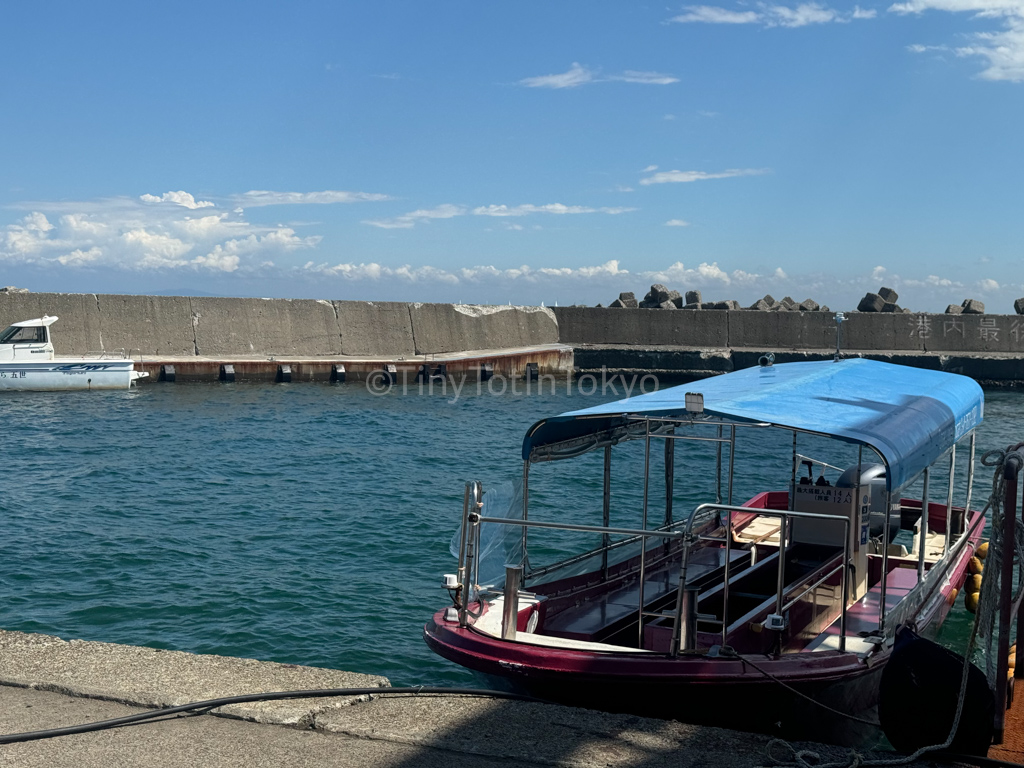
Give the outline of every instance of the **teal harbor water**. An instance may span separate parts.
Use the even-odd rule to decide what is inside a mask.
[[[151,385],[127,392],[61,393],[6,393],[0,402],[5,470],[0,498],[0,627],[11,630],[329,667],[386,675],[396,684],[472,684],[471,674],[429,653],[421,638],[422,624],[449,601],[440,577],[456,568],[447,547],[460,517],[465,480],[480,479],[486,484],[519,477],[521,437],[531,424],[546,416],[619,398],[611,392],[586,396],[562,382],[554,392],[489,394],[468,386],[459,396],[399,391],[376,397],[360,385]],[[538,467],[531,476],[531,514],[546,519],[599,522],[602,459],[596,455]],[[785,487],[789,474],[788,443],[742,436],[737,451],[737,502],[759,490]],[[989,391],[978,443],[979,452],[1024,440],[1024,393]],[[614,523],[636,525],[642,500],[643,448],[641,442],[615,449]],[[715,458],[706,451],[689,461],[678,454],[674,506],[679,513],[708,498]],[[966,643],[971,618],[959,602],[939,639],[956,649]],[[537,543],[536,559],[556,559],[574,544],[567,535]],[[986,498],[992,474],[981,469],[974,500]],[[665,491],[654,481],[652,499]],[[836,460],[857,461],[854,452]]]

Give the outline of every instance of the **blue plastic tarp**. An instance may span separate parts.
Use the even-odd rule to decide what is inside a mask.
[[[983,394],[979,385],[969,377],[861,359],[792,363],[752,368],[560,415],[534,424],[523,440],[523,459],[529,459],[534,449],[624,425],[631,416],[665,417],[685,415],[685,393],[702,393],[705,414],[743,422],[760,422],[824,435],[875,449],[888,465],[887,484],[891,492],[902,488],[983,420]]]

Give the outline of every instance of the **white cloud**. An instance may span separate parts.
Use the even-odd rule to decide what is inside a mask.
[[[984,292],[992,292],[1000,290],[1001,288],[1000,284],[993,279],[988,278],[978,281],[977,286],[978,289]]]
[[[608,82],[624,82],[645,84],[666,85],[679,82],[679,79],[671,75],[657,72],[628,70],[620,74],[602,76],[597,71],[573,62],[569,70],[563,73],[523,78],[518,83],[526,87],[555,89],[572,88],[591,83]]]
[[[689,222],[681,219],[672,219],[665,222],[664,226],[675,227],[685,227],[689,226]]]
[[[59,256],[56,260],[63,265],[82,265],[98,261],[102,256],[102,252],[98,247],[93,247],[86,251],[80,249],[76,249],[70,253]]]
[[[375,263],[341,263],[334,265],[307,263],[303,269],[309,272],[340,277],[349,280],[366,280],[397,279],[408,282],[438,282],[454,285],[467,283],[476,284],[487,282],[523,281],[533,283],[560,279],[581,281],[621,277],[630,275],[629,271],[621,269],[618,261],[612,260],[599,265],[574,268],[532,268],[526,265],[515,268],[502,269],[492,266],[481,266],[449,270],[429,266],[415,267],[408,265],[390,267]]]
[[[934,51],[947,51],[949,50],[948,46],[942,45],[930,45],[912,44],[907,46],[907,50],[914,53],[922,53]]]
[[[64,247],[65,244],[50,237],[50,232],[56,229],[42,212],[32,212],[21,219],[19,223],[8,225],[4,233],[3,244],[3,252],[28,256],[37,253],[49,246]]]
[[[628,70],[622,74],[609,76],[606,80],[613,81],[648,84],[666,85],[679,82],[679,79],[667,74],[655,72],[647,72]]]
[[[122,197],[96,201],[39,203],[37,208],[52,211],[57,219],[53,221],[41,210],[32,210],[19,221],[0,229],[0,263],[27,264],[59,264],[68,268],[85,267],[137,270],[189,269],[230,271],[263,263],[273,254],[315,247],[321,241],[319,236],[301,237],[290,227],[257,225],[245,220],[241,212],[215,212],[196,217],[191,211],[211,206],[181,190],[160,196],[144,195],[137,198]]]
[[[169,191],[160,196],[144,194],[139,197],[143,202],[150,203],[154,203],[169,202],[190,209],[194,209],[210,207],[214,207],[214,203],[209,201],[196,201],[192,194],[182,191]]]
[[[841,12],[815,2],[800,3],[795,6],[777,5],[761,2],[757,4],[758,10],[746,10],[738,11],[716,6],[703,5],[687,6],[686,12],[668,20],[672,23],[753,24],[759,24],[766,27],[786,27],[793,28],[834,22],[843,23],[855,20],[875,19],[876,11],[855,6],[853,12]]]
[[[575,205],[569,206],[557,203],[542,205],[523,204],[518,206],[497,205],[479,206],[473,209],[473,215],[477,215],[497,217],[516,217],[539,213],[562,215],[600,213],[614,215],[635,211],[637,208],[623,207],[606,207],[596,208]]]
[[[361,223],[384,229],[406,229],[414,227],[417,222],[435,219],[447,219],[466,214],[466,209],[462,206],[450,204],[443,204],[432,209],[419,209],[391,219],[365,220]]]
[[[735,11],[713,6],[699,5],[701,6],[687,6],[687,12],[668,20],[672,23],[703,23],[740,24],[757,23],[761,21],[761,17],[759,13],[752,11]]]
[[[656,173],[652,176],[640,180],[640,185],[646,185],[666,183],[687,183],[706,180],[728,178],[743,176],[762,175],[768,173],[768,169],[729,169],[721,172],[711,173],[699,171],[683,171],[675,170]]]
[[[1024,82],[1024,2],[1020,0],[909,0],[891,5],[888,11],[902,15],[914,14],[919,15],[932,10],[953,13],[970,13],[975,18],[987,18],[999,20],[1002,30],[973,33],[970,37],[972,44],[955,48],[955,53],[961,57],[979,57],[987,61],[988,65],[979,75],[982,79]],[[913,52],[919,53],[928,50],[944,50],[945,46],[927,46],[915,45],[908,48]]]
[[[875,267],[872,271],[871,276],[872,281],[880,281],[884,280],[887,271],[885,267],[879,265]]]
[[[595,74],[575,61],[567,72],[560,74],[555,74],[525,78],[519,81],[519,84],[527,87],[548,88],[556,89],[576,87],[594,81]]]
[[[87,235],[100,235],[108,226],[101,222],[93,220],[93,217],[83,214],[68,214],[60,218],[60,223],[74,233],[79,233]]]
[[[263,190],[252,190],[233,198],[233,202],[239,206],[252,207],[279,205],[314,204],[345,204],[349,203],[387,201],[391,199],[388,195],[375,193],[327,190],[318,192],[279,192]]]
[[[658,170],[659,165],[655,165],[651,164],[644,168],[641,172],[644,173],[654,172],[654,171]]]

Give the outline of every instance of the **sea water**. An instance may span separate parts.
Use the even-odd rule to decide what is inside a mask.
[[[465,480],[494,483],[522,476],[521,445],[526,428],[545,417],[623,397],[623,386],[588,388],[564,381],[541,391],[468,385],[460,392],[397,387],[380,396],[358,383],[338,385],[148,385],[125,392],[7,393],[0,401],[3,466],[0,509],[0,628],[61,636],[329,667],[386,675],[396,684],[472,684],[471,674],[427,651],[421,626],[450,600],[441,586],[442,574],[456,570],[448,546],[461,514]],[[544,519],[599,523],[602,485],[601,451],[579,459],[535,466],[530,479],[531,514]],[[651,514],[663,514],[665,492],[661,445],[647,457],[640,441],[613,451],[613,525],[635,526],[641,522],[644,463],[651,462]],[[749,490],[786,488],[792,445],[740,432],[736,461],[736,503]],[[715,493],[715,451],[703,444],[677,450],[673,507],[677,518]],[[989,391],[984,422],[978,432],[978,452],[1024,440],[1024,394]],[[579,543],[567,534],[531,535],[531,563],[556,560]],[[953,648],[966,643],[970,620],[960,602],[940,638]],[[980,469],[974,500],[987,498],[991,470]],[[800,451],[825,450],[808,439]],[[853,448],[838,461],[857,462]]]

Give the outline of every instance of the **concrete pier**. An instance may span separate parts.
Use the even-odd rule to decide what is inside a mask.
[[[0,746],[2,765],[84,768],[95,766],[268,766],[291,765],[344,766],[476,766],[492,763],[511,766],[633,767],[744,766],[769,765],[768,736],[543,704],[460,696],[373,697],[309,699],[228,706],[201,717],[184,717],[99,732]],[[335,687],[389,687],[386,678],[323,669],[76,640],[66,641],[51,636],[0,631],[0,733],[12,733],[80,724],[166,706],[243,693]],[[825,745],[799,744],[798,749],[812,748],[824,761],[846,761],[850,751]],[[784,760],[792,757],[779,744],[772,753]]]

